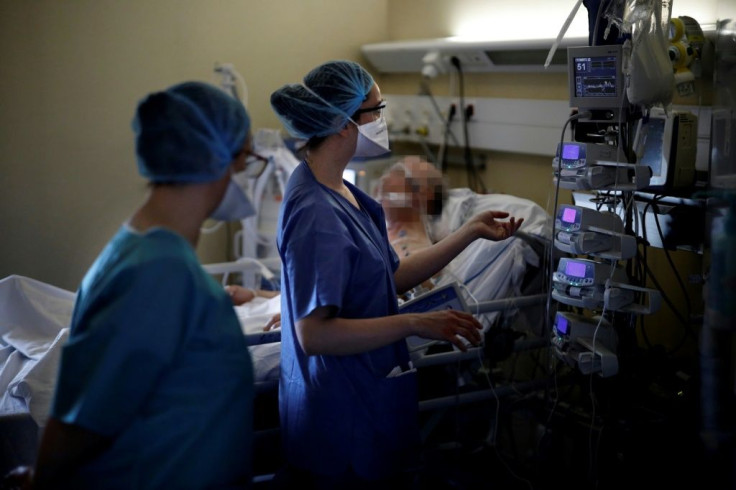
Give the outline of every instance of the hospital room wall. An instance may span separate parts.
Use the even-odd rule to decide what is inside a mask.
[[[74,2],[40,1],[0,1],[0,67],[2,71],[0,125],[0,277],[17,273],[73,291],[100,250],[146,195],[146,182],[137,174],[131,121],[137,101],[145,94],[188,79],[218,82],[213,70],[216,62],[232,62],[247,84],[253,128],[280,127],[267,101],[271,92],[282,84],[297,81],[313,66],[330,58],[356,58],[361,45],[387,39],[387,0],[354,1],[330,0],[295,2],[291,0],[248,1],[236,0],[134,0],[123,2],[80,0]],[[202,236],[197,250],[203,262],[225,261],[229,242],[224,226],[214,233]]]
[[[482,36],[488,39],[547,39],[551,45],[576,2],[572,0],[519,0],[512,2],[497,0],[403,0],[388,2],[388,34],[391,41],[442,38],[453,36]],[[551,158],[555,148],[550,148],[549,156],[491,151],[481,151],[487,163],[481,175],[489,191],[511,194],[529,199],[546,208],[553,198]],[[465,99],[487,97],[494,98],[569,101],[568,73],[552,73],[541,70],[527,73],[465,73]],[[704,28],[714,28],[716,17],[716,0],[678,0],[672,3],[672,16],[690,15],[703,24]],[[419,92],[421,76],[417,74],[385,74],[377,76],[384,94],[415,95]],[[691,106],[711,103],[709,87],[712,73],[703,73],[703,79],[697,81],[698,92],[690,97],[675,97],[674,103]],[[566,37],[579,37],[588,35],[587,10],[582,5],[570,25]],[[449,95],[448,74],[434,79],[429,83],[432,93],[439,96]],[[449,166],[449,176],[452,186],[467,186],[467,176],[462,166]],[[571,192],[561,189],[558,202],[572,203]],[[417,146],[398,145],[398,151],[416,151]],[[451,95],[458,95],[456,86]]]
[[[473,21],[480,23],[488,19],[483,35],[493,38],[497,36],[508,36],[514,39],[539,36],[535,25],[526,23],[526,19],[534,17],[533,12],[541,8],[551,11],[554,19],[548,21],[549,38],[555,37],[575,2],[559,1],[555,3],[527,1],[511,3],[485,0],[403,0],[389,2],[389,39],[395,40],[430,39],[459,35]],[[511,194],[529,199],[546,208],[551,203],[549,193],[552,176],[551,158],[537,155],[503,152],[485,152],[488,163],[480,173],[489,191]],[[540,71],[533,73],[469,73],[465,75],[465,94],[467,98],[481,97],[556,100],[569,100],[567,73],[548,73]],[[418,92],[421,78],[419,74],[386,74],[377,76],[385,93],[414,95]],[[448,176],[452,186],[467,186],[467,176],[462,166],[450,166]],[[448,76],[441,76],[429,82],[433,94],[448,95]],[[559,194],[564,202],[570,202],[571,192],[562,189]],[[586,15],[582,7],[573,25],[583,22]],[[413,151],[412,146],[399,146],[397,150]],[[497,21],[499,19],[513,19],[512,23]],[[423,12],[421,16],[415,14],[419,11]]]

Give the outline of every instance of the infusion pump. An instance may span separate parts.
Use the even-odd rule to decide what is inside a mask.
[[[552,298],[567,305],[596,310],[600,309],[641,314],[650,314],[655,312],[661,307],[661,294],[658,290],[630,285],[624,271],[613,264],[607,264],[587,259],[571,258],[560,258],[557,270],[553,275],[553,281]]]
[[[604,295],[607,281],[612,278],[619,282],[624,282],[626,278],[624,271],[612,265],[602,263],[587,259],[561,258],[559,262],[557,270],[553,275],[553,285],[552,296],[555,300],[568,305],[591,309],[601,309],[604,305]]]
[[[554,180],[561,188],[576,190],[639,190],[649,186],[652,173],[650,167],[630,163],[619,148],[604,144],[577,142],[563,142],[558,144],[556,155],[553,160]]]
[[[636,237],[623,233],[624,228],[622,219],[614,213],[586,208],[574,205],[561,205],[556,215],[554,242],[556,249],[573,254],[586,254],[612,260],[627,259],[633,257],[636,253]]]
[[[551,342],[555,356],[572,366],[576,367],[584,374],[598,373],[602,378],[618,374],[618,359],[616,354],[618,339],[614,329],[603,317],[595,316],[590,318],[567,312],[558,312],[555,317],[553,333]]]

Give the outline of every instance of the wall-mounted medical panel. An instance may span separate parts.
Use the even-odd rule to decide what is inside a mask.
[[[491,98],[476,98],[464,98],[464,108],[472,107],[472,114],[468,120],[468,138],[470,147],[476,149],[504,151],[553,157],[561,136],[562,127],[570,114],[568,100],[546,100]],[[462,147],[466,144],[459,110],[460,102],[457,97],[432,97],[424,95],[401,95],[383,94],[386,103],[386,114],[391,140],[396,141],[436,144],[446,142],[448,146]],[[459,109],[446,131],[446,121],[452,105]]]
[[[545,64],[551,49],[555,42],[554,39],[502,41],[462,41],[452,38],[394,41],[362,45],[361,52],[378,73],[421,73],[426,63],[425,57],[430,53],[437,53],[442,64],[449,66],[449,58],[456,56],[466,72],[565,72],[567,68],[567,46],[588,45],[588,38],[576,38],[562,39],[546,68]]]

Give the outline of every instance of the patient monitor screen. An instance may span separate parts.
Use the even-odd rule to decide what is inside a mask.
[[[616,56],[611,55],[607,56],[581,57],[574,57],[575,97],[617,97],[617,65]]]
[[[568,48],[568,68],[570,99],[570,106],[583,110],[587,109],[592,110],[618,111],[623,109],[625,105],[624,90],[624,79],[622,69],[622,54],[621,45],[610,45],[606,46],[594,46],[572,47]]]

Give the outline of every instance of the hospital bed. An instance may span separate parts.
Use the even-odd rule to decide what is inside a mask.
[[[486,210],[503,210],[518,218],[524,217],[524,223],[515,237],[501,242],[477,240],[447,266],[435,284],[436,289],[456,285],[460,288],[467,310],[479,318],[486,332],[494,327],[505,328],[512,325],[528,331],[529,336],[543,336],[542,310],[546,299],[546,287],[549,270],[547,266],[551,232],[548,214],[538,205],[526,199],[502,194],[479,195],[465,188],[451,190],[443,215],[442,229],[451,233],[472,216]],[[267,300],[262,298],[236,308],[253,353],[259,361],[263,359],[264,367],[257,366],[256,380],[259,390],[266,390],[278,384],[278,348],[272,345],[280,341],[280,333],[276,331],[265,333],[261,330],[271,316],[280,312],[280,303],[278,297]],[[224,285],[243,274],[248,278],[241,283],[249,288],[253,284],[272,283],[281,268],[270,259],[241,258],[232,262],[204,265],[205,269],[221,278]]]

